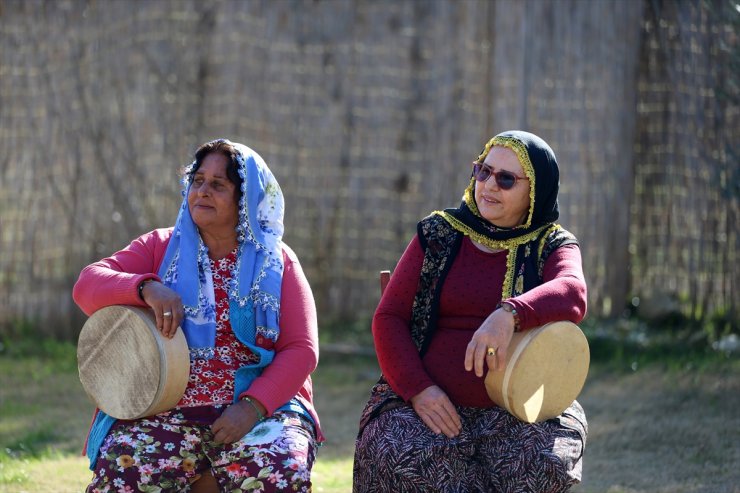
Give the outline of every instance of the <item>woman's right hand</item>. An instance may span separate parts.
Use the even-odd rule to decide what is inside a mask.
[[[147,305],[151,307],[155,315],[156,321],[156,326],[165,337],[170,338],[174,337],[177,329],[184,319],[184,311],[182,302],[179,294],[175,291],[161,283],[153,280],[151,281],[146,281],[141,290],[143,299]]]
[[[458,436],[462,428],[461,420],[453,404],[443,390],[436,385],[432,385],[414,396],[410,400],[413,408],[427,426],[436,434],[443,433],[450,438]]]

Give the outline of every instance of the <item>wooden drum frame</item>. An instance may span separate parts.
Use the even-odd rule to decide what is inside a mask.
[[[135,419],[160,413],[175,407],[184,393],[189,377],[190,364],[188,347],[183,331],[179,327],[172,339],[165,338],[157,328],[151,309],[132,306],[117,305],[101,309],[92,314],[80,332],[77,350],[79,377],[85,391],[99,409],[116,419]]]
[[[514,333],[508,349],[506,368],[502,371],[489,371],[485,379],[486,390],[491,400],[522,421],[532,423],[547,420],[559,415],[572,404],[582,390],[588,371],[590,359],[588,341],[578,326],[570,322],[561,321],[551,323],[529,330]]]

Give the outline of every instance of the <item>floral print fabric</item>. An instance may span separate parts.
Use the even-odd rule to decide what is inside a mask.
[[[215,353],[211,359],[199,358],[191,359],[190,366],[190,376],[184,395],[177,407],[186,407],[215,404],[227,404],[233,402],[235,372],[241,366],[251,363],[255,363],[257,359],[247,347],[239,342],[232,331],[229,319],[228,290],[228,283],[237,259],[235,250],[222,259],[210,262],[215,302],[216,334]]]
[[[303,417],[293,412],[279,412],[259,423],[239,441],[229,444],[214,443],[210,426],[226,407],[220,406],[205,406],[168,412],[134,421],[118,421],[106,438],[94,470],[93,482],[87,489],[87,493],[127,493],[140,491],[146,493],[187,492],[204,471],[209,469],[219,484],[220,491],[244,491],[257,492],[278,491],[307,492],[311,490],[310,471],[315,459],[316,445],[312,424]]]

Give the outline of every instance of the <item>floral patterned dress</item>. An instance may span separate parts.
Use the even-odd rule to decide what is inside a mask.
[[[229,320],[227,288],[236,258],[236,250],[224,258],[211,262],[217,319],[216,354],[213,359],[191,359],[191,374],[185,393],[176,409],[143,419],[117,421],[104,441],[94,472],[94,479],[87,489],[88,493],[118,492],[125,493],[140,491],[153,493],[189,491],[192,484],[208,469],[217,480],[221,491],[311,491],[310,471],[315,459],[316,442],[313,424],[300,413],[278,411],[264,421],[258,422],[250,432],[237,442],[226,444],[216,443],[210,426],[233,400],[235,371],[241,366],[253,361],[254,356],[233,334]]]

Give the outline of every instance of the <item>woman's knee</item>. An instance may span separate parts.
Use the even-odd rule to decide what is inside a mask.
[[[221,466],[213,468],[214,474],[219,478],[219,482],[226,491],[238,490],[245,491],[261,491],[270,492],[311,490],[311,471],[315,460],[316,444],[313,433],[304,424],[295,420],[288,419],[280,423],[267,423],[263,434],[258,434],[254,437],[246,436],[241,444],[231,450]],[[268,443],[262,441],[267,437],[272,437]]]
[[[310,491],[312,486],[311,479],[311,465],[300,459],[285,457],[276,460],[269,465],[252,459],[245,459],[239,462],[234,462],[222,468],[214,468],[214,474],[221,478],[218,483],[227,491],[239,490],[244,491],[276,492],[289,491]]]

